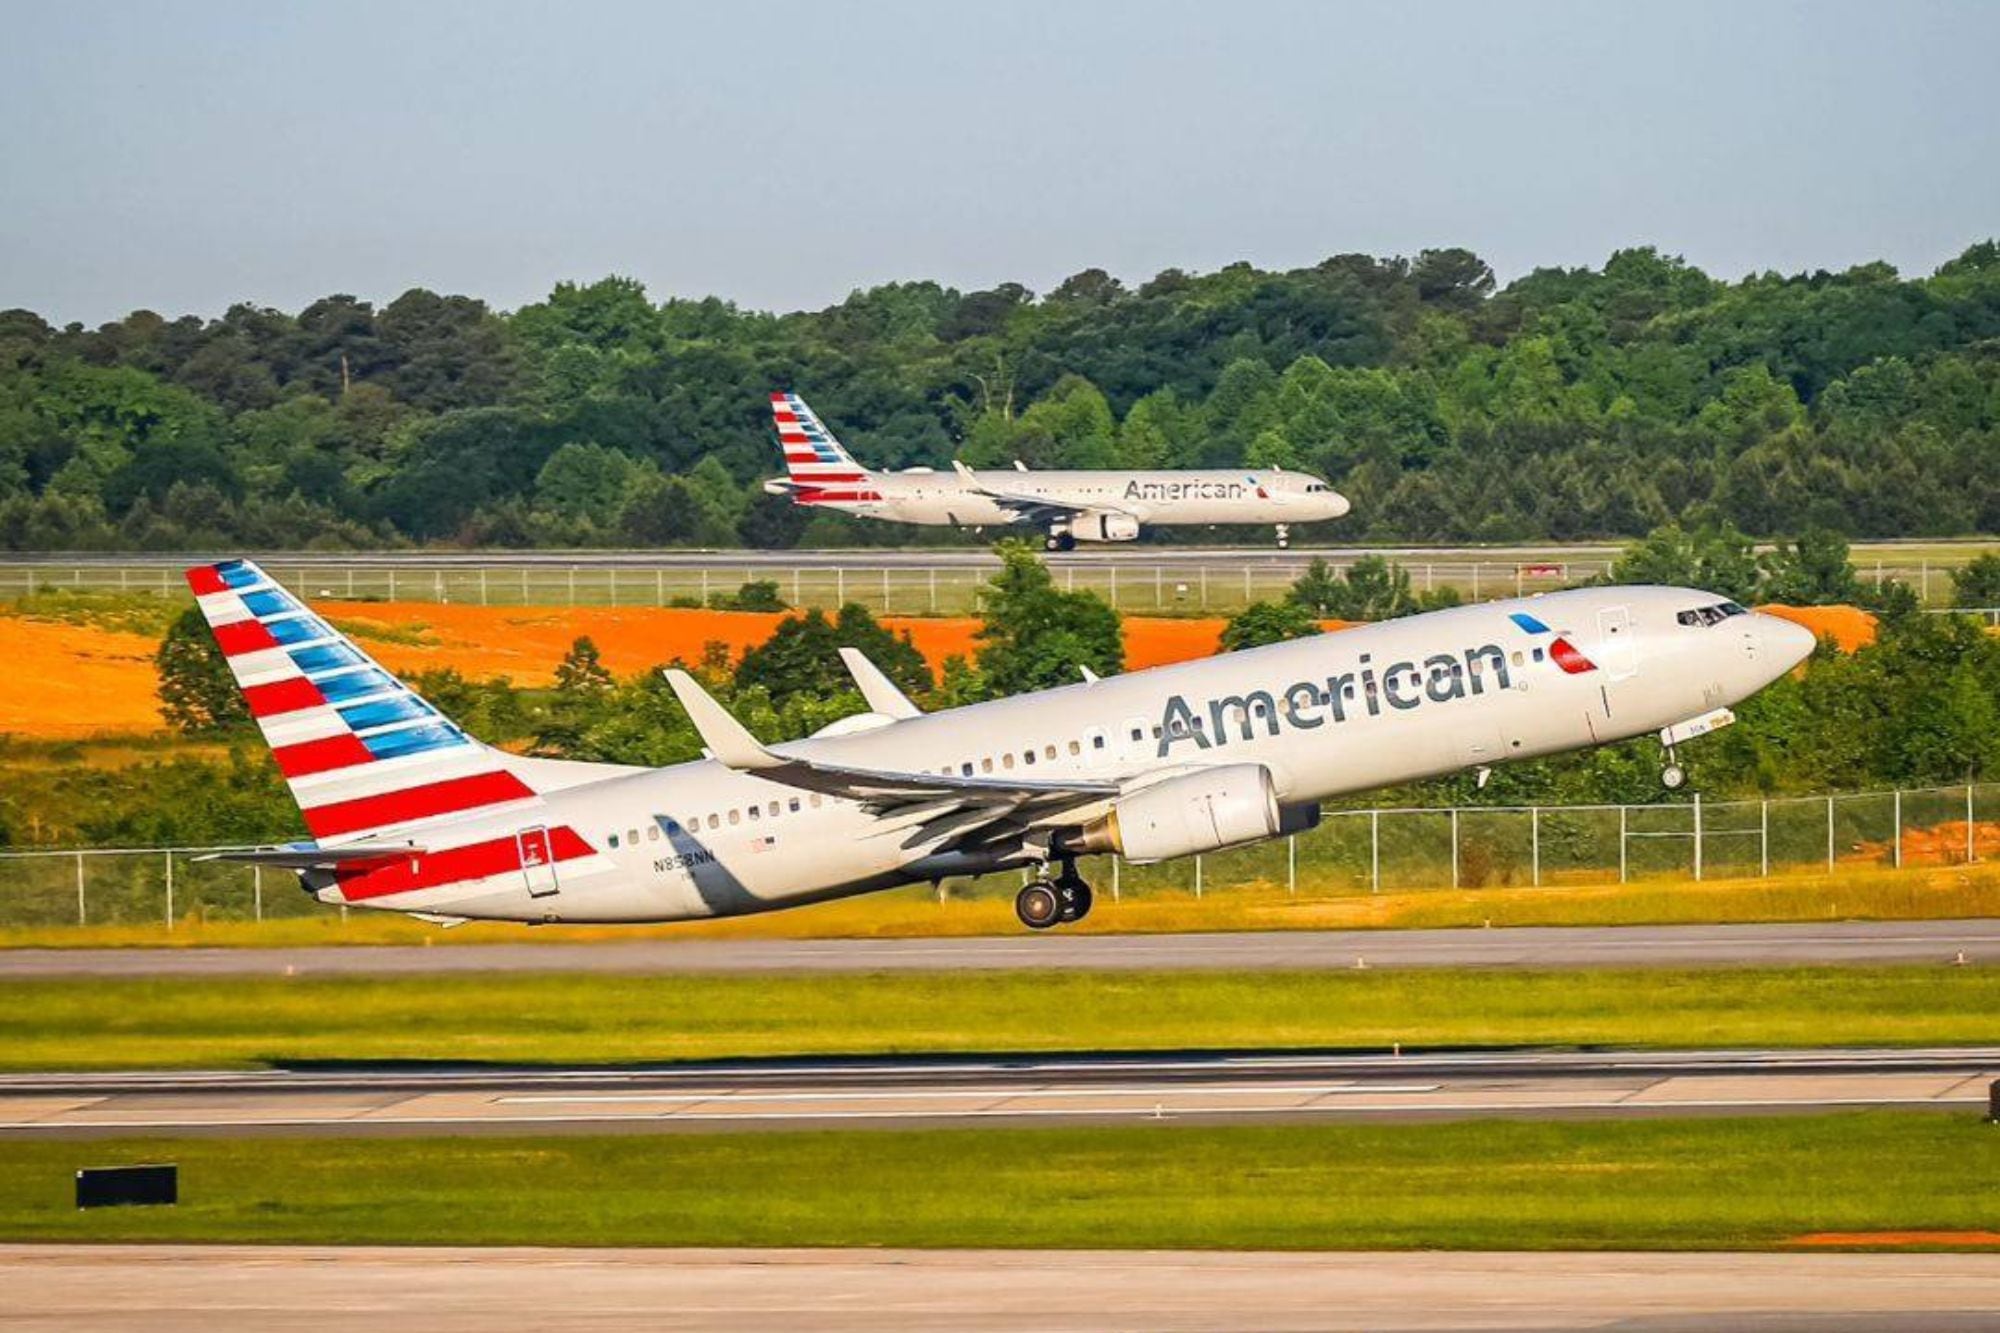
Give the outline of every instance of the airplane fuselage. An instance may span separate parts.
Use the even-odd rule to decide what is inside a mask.
[[[857,720],[842,733],[771,747],[776,751],[859,768],[953,775],[1115,781],[1126,791],[1206,767],[1251,763],[1267,768],[1278,800],[1291,805],[1644,735],[1741,701],[1791,668],[1811,649],[1811,635],[1784,621],[1735,609],[1709,623],[1684,623],[1695,609],[1728,604],[1699,590],[1624,587],[1579,590],[1442,611],[914,718]],[[745,914],[953,875],[990,872],[1039,859],[1019,842],[990,857],[928,856],[907,847],[923,813],[889,814],[704,760],[656,770],[631,770],[546,794],[527,867],[440,882],[420,858],[320,889],[321,898],[455,917],[542,921],[665,921]],[[451,825],[453,842],[522,837],[522,816],[504,810]],[[1063,827],[1089,822],[1114,804],[1109,798],[1061,812]]]

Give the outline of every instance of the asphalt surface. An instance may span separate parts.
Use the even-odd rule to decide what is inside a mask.
[[[1725,1329],[1791,1333],[1886,1329],[1973,1330],[2000,1324],[2000,1254],[1760,1254],[1352,1253],[886,1250],[671,1250],[247,1246],[0,1246],[0,1319],[9,1329],[84,1333],[281,1328],[301,1333],[375,1326],[446,1331],[529,1328],[562,1332],[619,1328],[756,1330],[921,1328],[976,1333],[1146,1328],[1171,1333],[1223,1330],[1606,1330],[1640,1333]]]
[[[0,1138],[98,1138],[134,1134],[390,1136],[480,1133],[733,1132],[804,1129],[1131,1123],[1292,1123],[1342,1119],[1407,1120],[1801,1113],[1838,1108],[1891,1107],[1968,1111],[1983,1107],[2000,1068],[2000,1048],[1786,1050],[1429,1052],[1407,1054],[1186,1052],[1141,1056],[916,1057],[831,1061],[747,1061],[651,1067],[526,1068],[416,1065],[233,1072],[0,1075]]]
[[[71,976],[233,976],[514,972],[665,973],[837,973],[1035,969],[1124,970],[1150,969],[1281,970],[1433,967],[1508,968],[1775,966],[1882,964],[1982,965],[2000,962],[2000,920],[1362,931],[1290,931],[1124,935],[1058,932],[958,938],[824,940],[651,938],[625,943],[254,948],[0,950],[0,980]]]

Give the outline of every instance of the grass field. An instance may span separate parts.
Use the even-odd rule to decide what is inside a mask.
[[[447,976],[19,981],[0,984],[0,1068],[254,1067],[328,1061],[650,1062],[745,1056],[1208,1048],[1566,1045],[1682,1046],[1967,1043],[2000,1040],[2000,968],[1884,968],[1514,971],[916,973],[867,975],[618,976],[558,974]]]
[[[1296,895],[1266,881],[1217,883],[1203,899],[1181,891],[1152,891],[1115,901],[1104,891],[1088,921],[1066,929],[1091,933],[1321,929],[1359,929],[2000,918],[2000,864],[1702,881],[1671,879],[1455,890],[1431,889],[1362,893],[1316,880],[1303,871]],[[939,901],[925,888],[898,890],[757,916],[659,926],[527,927],[509,924],[472,924],[448,930],[389,912],[308,908],[308,914],[242,921],[243,903],[231,903],[230,919],[183,916],[170,931],[156,915],[120,924],[0,926],[0,948],[362,946],[391,944],[574,943],[660,938],[889,938],[956,937],[1019,933],[1011,904],[1012,881],[993,876],[976,896]],[[72,866],[58,857],[42,868],[52,893],[67,893]],[[268,901],[286,911],[306,906],[291,886],[273,884]],[[26,882],[19,862],[0,864],[0,882]]]
[[[1974,1117],[1876,1113],[1728,1120],[1186,1128],[1167,1125],[1117,1128],[502,1139],[210,1140],[0,1144],[0,1239],[340,1243],[1158,1248],[1773,1248],[1807,1233],[1990,1229],[2000,1212],[2000,1134]],[[69,1196],[75,1166],[177,1161],[183,1201],[178,1207],[75,1211]]]

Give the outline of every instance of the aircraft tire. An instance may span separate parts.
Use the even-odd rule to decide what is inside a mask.
[[[1078,876],[1057,880],[1056,887],[1063,904],[1062,919],[1065,924],[1085,919],[1094,904],[1094,893],[1089,884]]]
[[[1663,785],[1669,790],[1678,790],[1685,784],[1687,775],[1684,768],[1678,764],[1669,764],[1662,771],[1661,778]]]
[[[1064,907],[1061,897],[1051,884],[1043,880],[1036,880],[1022,888],[1017,895],[1015,905],[1018,919],[1031,930],[1046,930],[1060,923],[1064,918]]]

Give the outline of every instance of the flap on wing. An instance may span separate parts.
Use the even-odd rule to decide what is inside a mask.
[[[885,808],[934,801],[966,805],[1018,805],[1053,800],[1073,802],[1117,794],[1120,786],[1116,782],[1065,779],[1047,780],[965,776],[869,769],[776,753],[761,744],[684,670],[669,667],[663,672],[712,757],[726,766],[784,784]]]
[[[1019,511],[1021,517],[1031,519],[1073,516],[1097,508],[1123,512],[1112,506],[1075,504],[1040,496],[1011,493],[995,489],[981,482],[973,471],[961,461],[953,460],[954,470],[969,489],[1004,506]]]

